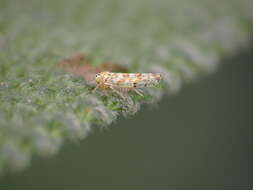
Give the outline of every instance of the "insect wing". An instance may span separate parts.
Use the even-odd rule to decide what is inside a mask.
[[[153,86],[159,83],[161,76],[160,74],[144,73],[111,73],[107,76],[106,81],[106,83],[109,85],[128,88],[137,87],[137,88],[149,86]]]

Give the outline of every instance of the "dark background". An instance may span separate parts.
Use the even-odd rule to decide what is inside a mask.
[[[77,190],[108,189],[139,189],[163,189],[184,190],[188,189],[201,190],[228,190],[232,189],[241,190],[253,189],[252,174],[252,148],[253,142],[251,128],[253,124],[252,111],[253,107],[253,50],[230,57],[222,61],[224,63],[215,74],[201,78],[190,84],[185,85],[179,93],[173,96],[164,98],[156,107],[150,110],[146,107],[132,118],[121,119],[104,131],[96,130],[86,139],[79,144],[72,143],[66,144],[59,155],[46,159],[35,158],[30,168],[18,174],[8,174],[0,179],[0,190],[44,190],[59,189],[63,190],[73,189]]]

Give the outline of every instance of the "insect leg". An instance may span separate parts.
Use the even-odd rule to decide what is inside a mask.
[[[100,84],[95,85],[97,86],[92,90],[92,93],[96,93],[95,92],[100,86]]]
[[[143,97],[145,96],[142,94],[140,88],[138,91],[135,87],[134,90],[138,95],[139,95]]]
[[[109,88],[114,92],[119,95],[122,99],[126,100],[127,99],[125,95],[124,97],[124,94],[120,92],[120,91],[116,89],[112,86],[110,84]]]

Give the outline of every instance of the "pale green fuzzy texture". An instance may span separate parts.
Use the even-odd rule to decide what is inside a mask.
[[[253,5],[252,0],[225,0],[221,1],[207,0],[126,0],[77,0],[73,1],[65,0],[36,0],[0,0],[0,173],[7,170],[21,170],[29,164],[33,154],[46,155],[56,154],[63,142],[68,139],[76,141],[83,139],[94,126],[106,126],[113,122],[120,115],[131,115],[137,111],[142,103],[155,103],[164,94],[170,94],[176,92],[180,89],[182,82],[191,80],[202,74],[214,71],[219,63],[219,59],[249,45],[251,41],[253,17],[252,9]],[[130,72],[160,72],[163,76],[162,84],[155,88],[145,89],[145,96],[141,97],[131,92],[125,101],[115,94],[98,92],[91,95],[92,86],[88,85],[81,77],[72,76],[61,71],[56,66],[62,59],[79,52],[84,53],[91,58],[91,64],[98,65],[105,61],[110,61],[127,67]]]

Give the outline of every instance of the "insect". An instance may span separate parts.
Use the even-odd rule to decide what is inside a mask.
[[[161,74],[153,73],[117,73],[105,71],[103,72],[97,73],[95,78],[96,84],[96,86],[93,92],[98,88],[103,89],[109,89],[117,93],[121,96],[122,96],[121,92],[127,92],[131,90],[133,90],[138,94],[142,96],[143,96],[141,92],[141,88],[145,87],[149,87],[157,85],[160,82],[161,78]]]

